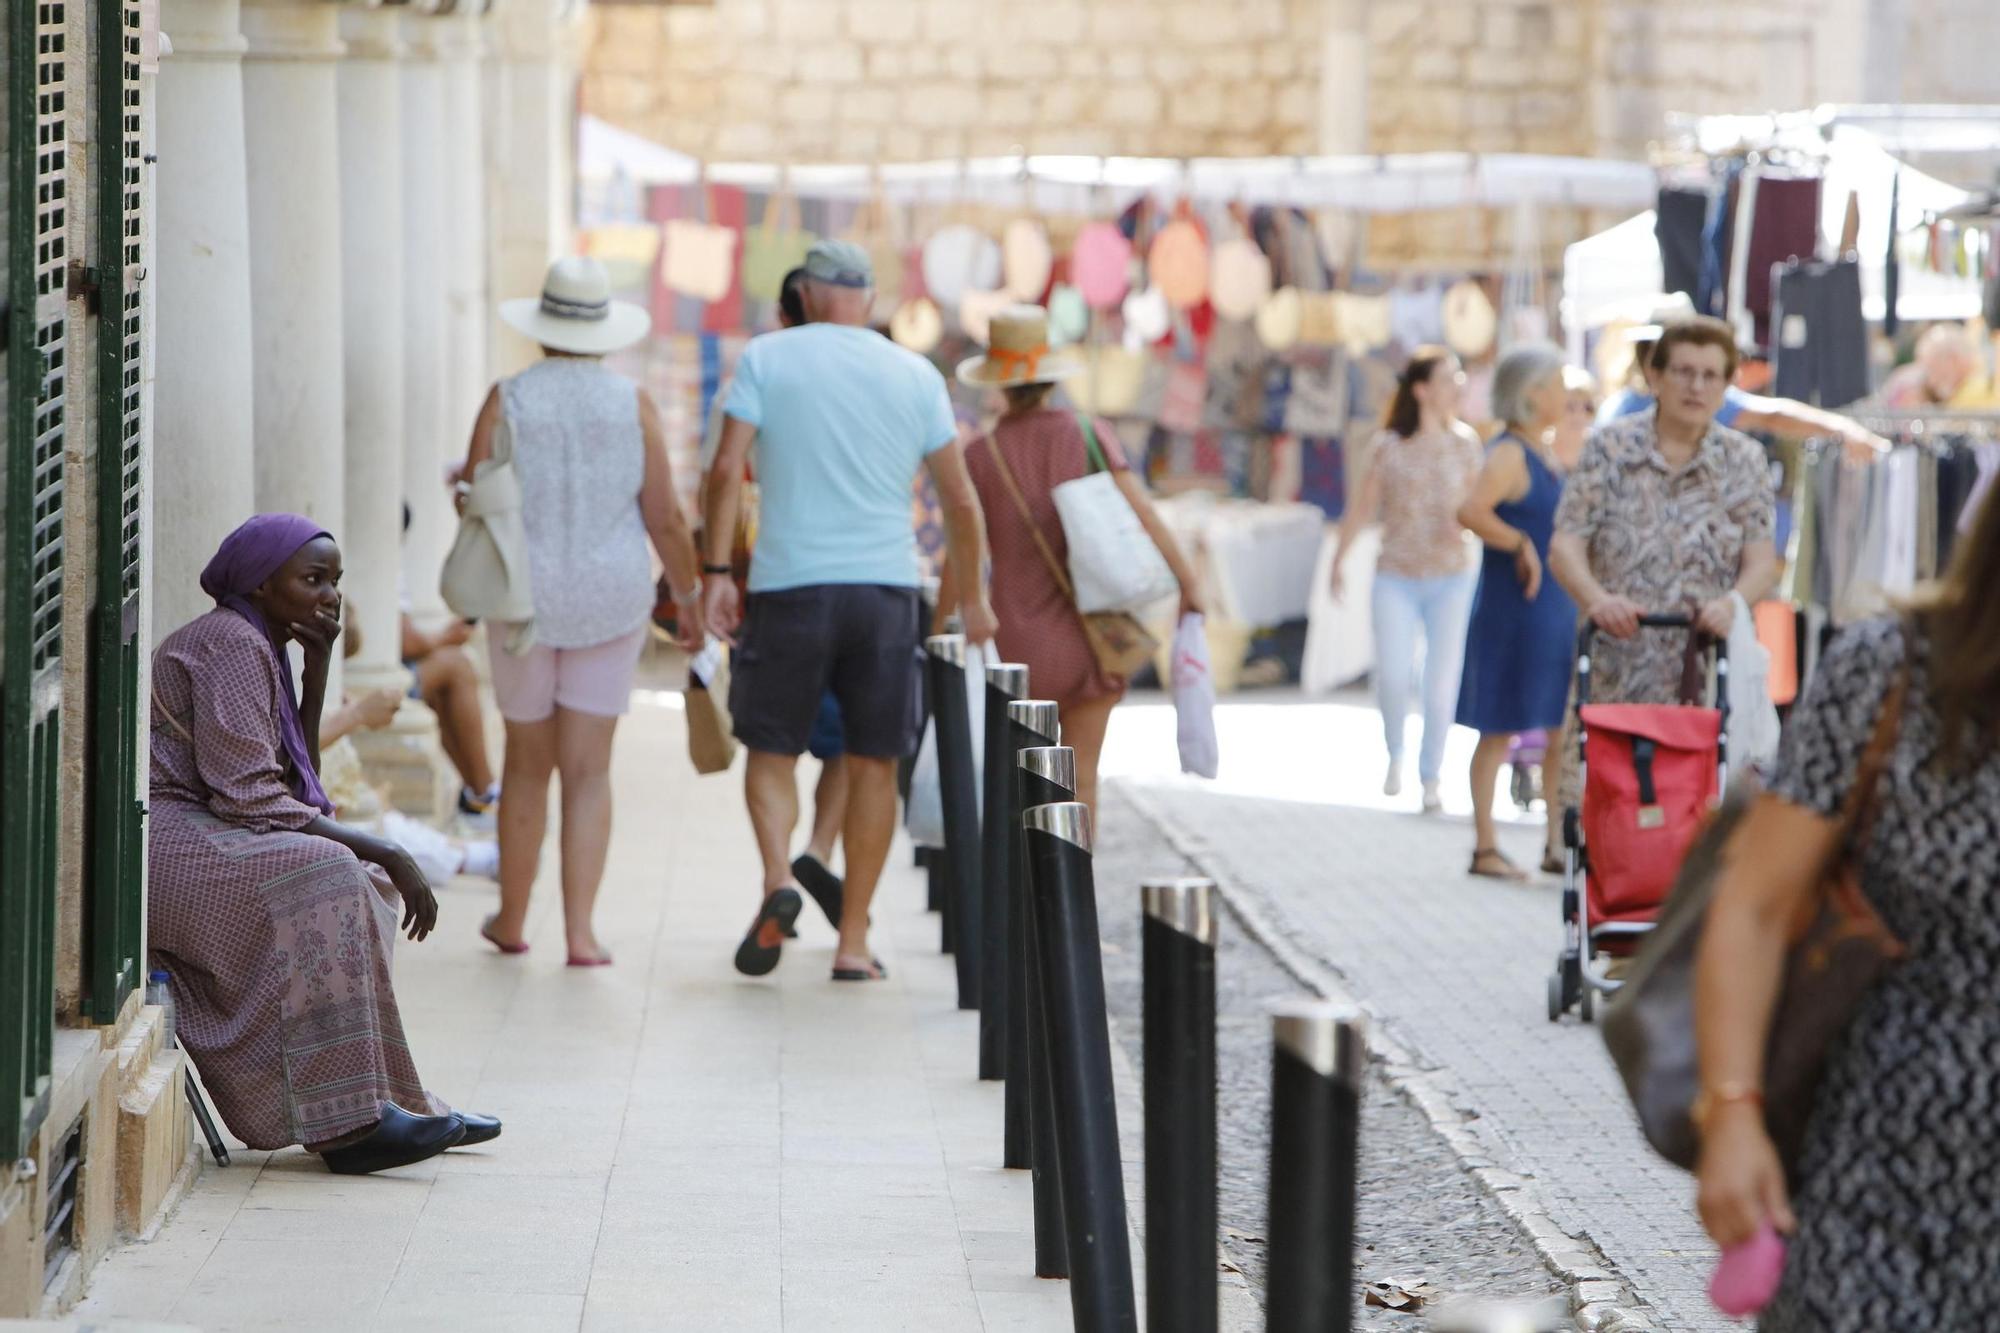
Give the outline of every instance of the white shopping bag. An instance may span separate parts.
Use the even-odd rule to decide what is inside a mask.
[[[1735,604],[1735,616],[1728,639],[1728,688],[1730,709],[1727,736],[1729,761],[1733,773],[1745,766],[1766,764],[1776,756],[1780,738],[1780,721],[1768,692],[1769,652],[1758,639],[1751,609],[1740,594],[1732,594]]]
[[[924,847],[944,847],[945,837],[935,715],[926,728],[912,773],[905,811],[905,826],[913,842]],[[983,804],[983,754],[984,748],[985,664],[993,651],[977,645],[968,646],[965,672],[975,797]]]
[[[1219,771],[1219,747],[1214,718],[1215,692],[1202,616],[1191,612],[1181,618],[1173,640],[1171,669],[1173,697],[1177,715],[1177,738],[1182,771],[1213,780]]]

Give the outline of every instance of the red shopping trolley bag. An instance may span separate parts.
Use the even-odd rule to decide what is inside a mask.
[[[1588,865],[1588,889],[1592,920],[1609,920],[1654,911],[1663,903],[1688,848],[1718,797],[1718,750],[1722,721],[1720,710],[1679,705],[1591,704],[1580,709],[1586,732],[1586,775],[1581,814]]]

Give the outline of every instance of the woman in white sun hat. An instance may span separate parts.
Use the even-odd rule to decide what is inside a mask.
[[[617,720],[624,713],[655,601],[649,537],[683,606],[680,623],[698,635],[694,601],[700,583],[690,529],[675,496],[663,423],[649,396],[600,360],[633,344],[649,332],[649,315],[630,303],[612,300],[605,270],[594,258],[566,257],[550,265],[541,296],[505,301],[501,318],[543,349],[543,360],[493,386],[480,412],[463,469],[467,476],[490,457],[504,432],[521,485],[531,587],[535,594],[534,645],[518,655],[493,646],[490,676],[507,732],[498,823],[501,859],[501,909],[482,926],[483,936],[505,954],[526,952],[523,929],[546,830],[551,776],[560,771],[563,836],[562,890],[569,964],[592,967],[612,961],[593,935],[592,912],[604,869],[611,824],[610,757]]]

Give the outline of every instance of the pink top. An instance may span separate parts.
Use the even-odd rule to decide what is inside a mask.
[[[1450,431],[1422,432],[1405,438],[1385,429],[1377,434],[1371,450],[1379,484],[1382,540],[1377,570],[1406,578],[1440,578],[1470,569],[1477,555],[1455,513],[1471,492],[1484,460],[1478,435],[1460,422]]]

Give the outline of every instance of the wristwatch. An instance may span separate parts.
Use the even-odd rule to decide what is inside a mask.
[[[725,576],[732,575],[734,571],[732,564],[704,564],[700,567],[703,575]]]
[[[1704,1087],[1698,1094],[1690,1107],[1689,1118],[1698,1134],[1706,1135],[1709,1122],[1717,1111],[1733,1103],[1753,1103],[1761,1113],[1765,1101],[1762,1089],[1753,1084],[1726,1082],[1712,1088]]]

